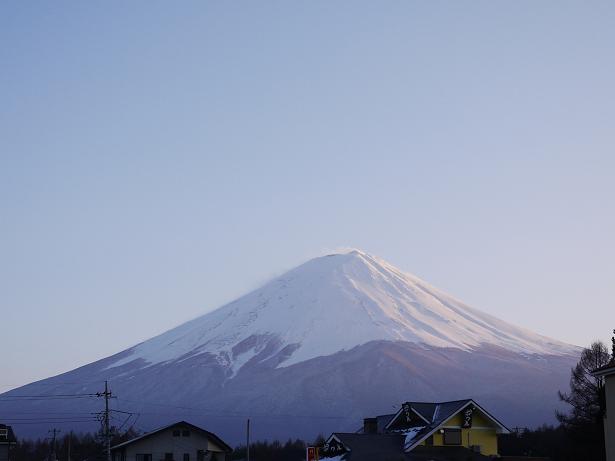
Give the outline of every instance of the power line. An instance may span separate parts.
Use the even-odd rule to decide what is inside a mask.
[[[120,398],[119,401],[144,405],[151,405],[188,410],[199,413],[199,415],[204,415],[204,411],[209,416],[215,416],[236,418],[240,418],[244,419],[250,416],[267,417],[284,417],[316,419],[346,419],[348,416],[320,415],[291,414],[273,413],[250,413],[250,415],[243,413],[227,411],[223,413],[219,413],[215,410],[202,407],[190,407],[159,403],[158,402],[142,401]],[[141,414],[157,414],[155,413],[141,412]]]
[[[3,422],[8,423],[12,425],[22,425],[45,424],[56,424],[79,423],[95,422],[99,420],[96,418],[84,418],[66,419],[60,420],[52,418],[42,418],[38,419],[24,420],[6,419],[3,419]]]
[[[37,398],[60,397],[95,397],[100,396],[100,393],[81,393],[77,394],[51,394],[29,395],[13,395],[2,397],[0,399],[11,398]]]
[[[55,414],[64,415],[92,415],[96,413],[90,412],[64,411],[18,411],[16,412],[11,410],[11,414],[18,415],[57,415]]]
[[[93,395],[84,395],[62,396],[58,395],[36,396],[12,396],[0,397],[0,402],[10,402],[29,401],[52,400],[62,400],[81,399],[85,399],[97,397],[94,393]]]
[[[39,421],[45,419],[61,420],[84,419],[89,419],[98,420],[98,418],[94,417],[85,417],[72,416],[68,417],[51,417],[45,418],[47,417],[29,418],[7,418],[9,419],[4,418],[3,421]]]
[[[118,432],[120,432],[127,424],[134,415],[133,413],[127,413],[128,415],[116,430]],[[123,412],[121,413],[125,413],[127,412]],[[112,417],[113,419],[113,416]]]
[[[39,400],[63,400],[74,399],[105,398],[105,410],[97,413],[91,412],[17,412],[15,417],[6,421],[14,425],[37,424],[64,424],[89,423],[97,421],[102,422],[105,442],[105,450],[109,461],[111,432],[110,427],[110,420],[118,421],[119,426],[116,430],[120,430],[128,425],[130,419],[134,417],[131,427],[136,427],[142,431],[147,432],[136,425],[140,415],[173,415],[178,414],[169,412],[143,411],[143,406],[156,406],[170,408],[192,413],[193,415],[226,418],[237,418],[244,419],[249,417],[319,419],[336,420],[346,419],[346,416],[293,414],[269,413],[252,413],[248,415],[244,413],[216,410],[209,408],[175,405],[151,401],[127,399],[123,398],[119,399],[111,393],[107,382],[105,382],[105,391],[93,393],[55,394],[37,394],[0,397],[0,402]],[[129,411],[127,407],[122,410],[109,408],[109,402],[112,398],[118,401],[140,405],[141,409]],[[123,421],[115,418],[112,413],[128,415]],[[31,413],[33,417],[26,417]],[[55,416],[64,414],[68,416]]]

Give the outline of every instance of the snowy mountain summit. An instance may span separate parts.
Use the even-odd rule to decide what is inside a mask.
[[[507,323],[467,305],[416,277],[401,271],[385,261],[357,249],[348,252],[315,258],[293,269],[262,287],[218,309],[135,346],[107,368],[113,368],[131,363],[140,367],[186,360],[202,354],[210,354],[234,376],[245,364],[266,363],[276,368],[289,366],[314,358],[348,350],[371,341],[404,341],[428,347],[452,348],[470,351],[478,347],[494,345],[516,353],[549,355],[574,354],[577,348]]]

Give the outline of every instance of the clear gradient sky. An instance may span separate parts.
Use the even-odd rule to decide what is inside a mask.
[[[615,1],[239,1],[0,2],[0,304],[3,347],[0,392],[102,358],[214,308],[307,259],[340,246],[359,247],[421,277],[479,309],[528,328],[579,345],[609,338],[615,319]]]

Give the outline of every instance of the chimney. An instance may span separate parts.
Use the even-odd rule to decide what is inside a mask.
[[[377,422],[377,418],[365,418],[364,420],[363,433],[366,434],[377,434],[378,432]]]

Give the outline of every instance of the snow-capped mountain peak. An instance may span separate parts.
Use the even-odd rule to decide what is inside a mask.
[[[509,324],[490,315],[470,307],[414,276],[403,272],[383,260],[358,250],[350,251],[312,259],[259,288],[220,308],[133,347],[128,354],[113,363],[110,369],[142,358],[143,366],[172,361],[180,361],[199,354],[210,353],[235,374],[246,362],[274,360],[274,366],[287,366],[320,356],[326,356],[376,340],[401,341],[421,344],[427,347],[448,347],[468,350],[484,345],[500,346],[515,352],[543,354],[573,353],[574,347]]]

